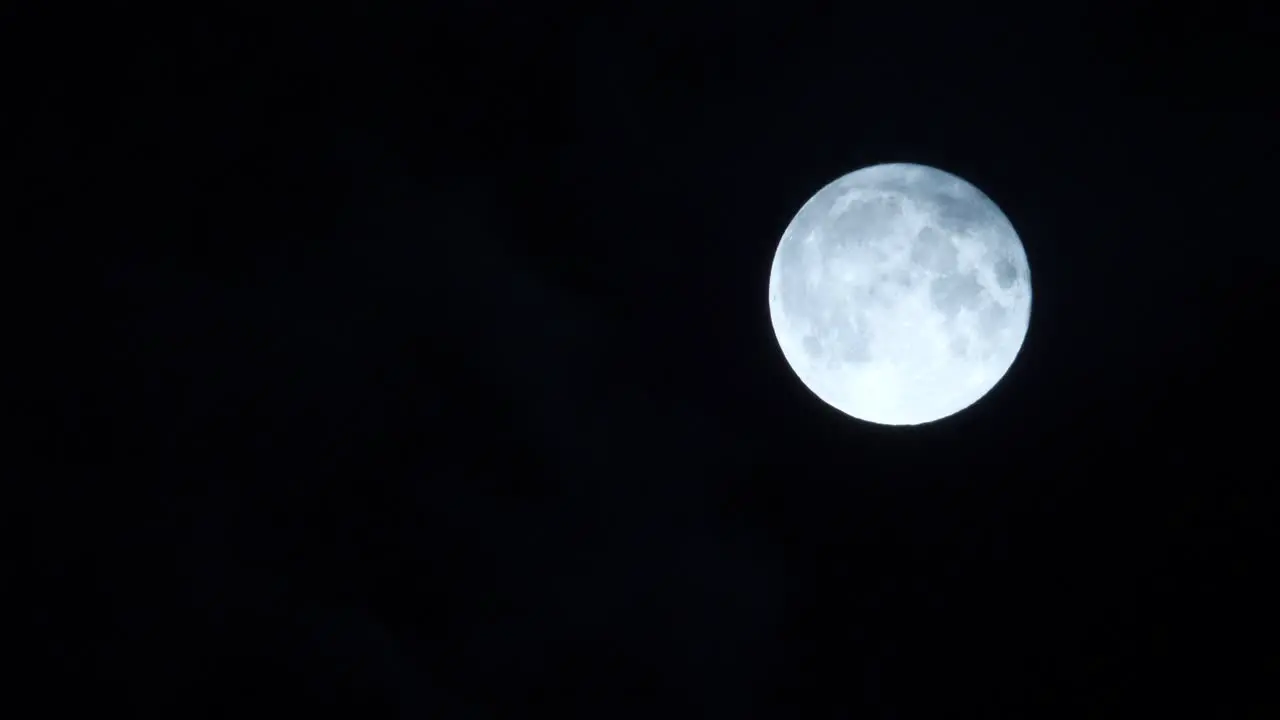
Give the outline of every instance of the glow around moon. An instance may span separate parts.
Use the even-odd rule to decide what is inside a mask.
[[[916,425],[953,415],[986,395],[1010,369],[1025,339],[1030,319],[1032,293],[1027,255],[1013,227],[995,203],[973,185],[944,171],[915,164],[884,164],[853,171],[822,188],[800,210],[785,231],[774,258],[769,285],[770,315],[783,355],[804,384],[823,401],[856,418],[886,425]]]

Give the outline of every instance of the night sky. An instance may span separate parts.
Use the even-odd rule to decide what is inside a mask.
[[[1280,657],[1266,627],[1275,614],[1276,406],[1276,120],[1261,49],[1267,17],[1034,6],[1012,14],[923,5],[660,2],[582,12],[530,3],[198,12],[89,10],[73,19],[9,13],[28,41],[9,51],[24,70],[8,91],[18,112],[17,280],[17,352],[32,372],[10,377],[36,457],[11,476],[33,578],[17,623],[36,639],[22,663],[53,684],[35,694],[48,712],[83,703],[123,717],[659,718],[1159,717],[1171,707],[1203,718],[1272,717]],[[1027,247],[1034,292],[1031,328],[1015,366],[986,398],[950,419],[913,429],[870,426],[821,404],[790,371],[772,335],[765,289],[780,234],[807,197],[840,174],[881,161],[926,163],[967,178],[1001,206]]]

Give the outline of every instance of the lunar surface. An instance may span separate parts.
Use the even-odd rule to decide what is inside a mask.
[[[990,198],[965,180],[932,167],[910,164],[882,164],[858,170],[829,183],[805,203],[784,232],[773,261],[769,285],[770,315],[783,355],[803,383],[822,400],[848,415],[882,425],[914,425],[941,419],[965,409],[987,394],[1011,368],[1028,331],[1032,300],[1030,272],[1025,251],[1011,223]]]

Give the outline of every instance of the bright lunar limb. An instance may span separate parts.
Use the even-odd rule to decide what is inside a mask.
[[[828,184],[805,203],[784,232],[773,261],[769,284],[770,315],[783,355],[804,384],[822,400],[848,415],[882,425],[917,425],[953,415],[985,396],[1010,369],[1028,331],[1032,300],[1030,273],[1026,253],[1011,223],[990,198],[965,180],[935,168],[913,164],[882,164],[854,171]]]

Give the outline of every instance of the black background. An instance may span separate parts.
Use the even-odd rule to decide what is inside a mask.
[[[1276,146],[1263,47],[1275,28],[1268,14],[1044,6],[995,13],[957,6],[650,2],[585,12],[490,2],[442,7],[325,6],[305,11],[92,9],[58,19],[10,9],[10,86],[21,187],[14,261],[17,354],[32,371],[11,376],[37,459],[12,476],[35,578],[19,625],[37,639],[26,660],[45,710],[83,702],[136,717],[330,713],[354,717],[1131,717],[1175,708],[1213,717],[1262,717],[1275,706],[1276,646],[1268,633],[1277,499],[1273,458]],[[1026,243],[1036,289],[1031,329],[1015,367],[985,400],[949,420],[907,430],[863,425],[819,403],[790,372],[773,339],[764,295],[773,249],[796,209],[824,183],[860,166],[893,160],[936,165],[969,179],[1001,205]]]

